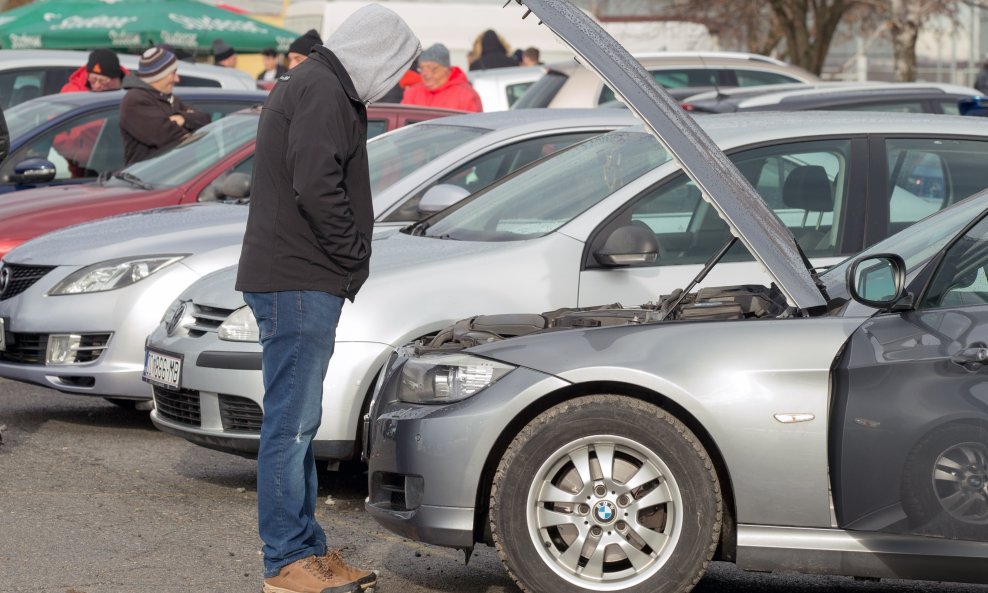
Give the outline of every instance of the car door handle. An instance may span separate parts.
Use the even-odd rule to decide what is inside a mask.
[[[980,366],[988,363],[988,348],[982,343],[976,343],[960,351],[951,357],[951,362],[964,366],[968,368]]]

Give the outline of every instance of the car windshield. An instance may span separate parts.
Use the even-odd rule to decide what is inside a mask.
[[[229,115],[198,130],[174,148],[153,158],[130,165],[124,171],[142,182],[155,187],[172,187],[180,185],[209,168],[256,137],[259,118],[256,114],[242,113]],[[114,179],[106,183],[110,185],[119,185],[127,182]]]
[[[424,235],[438,238],[469,241],[509,241],[535,238],[552,232],[640,176],[672,158],[649,133],[618,131],[597,137],[555,155],[469,198],[427,226]]]
[[[964,228],[988,208],[988,191],[960,202],[893,235],[862,252],[827,270],[820,278],[831,298],[847,298],[846,277],[847,269],[853,261],[872,254],[891,253],[901,256],[906,264],[907,276],[911,276],[918,267],[924,264],[937,253]]]
[[[10,140],[15,141],[28,132],[50,120],[70,111],[75,107],[71,104],[52,101],[47,97],[20,103],[6,111],[4,115],[8,125]]]
[[[373,138],[367,144],[371,189],[372,195],[375,196],[412,172],[453,149],[489,132],[488,129],[472,127],[421,123],[402,128]]]

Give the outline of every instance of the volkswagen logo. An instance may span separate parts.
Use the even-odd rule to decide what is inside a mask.
[[[172,316],[167,322],[165,327],[168,336],[173,335],[180,323],[184,318],[188,302],[183,302],[175,311]]]
[[[0,296],[3,296],[7,289],[10,281],[10,269],[5,266],[0,269]]]
[[[600,501],[595,504],[593,511],[594,517],[599,523],[605,524],[611,522],[615,517],[616,513],[616,509],[614,504],[608,501]]]

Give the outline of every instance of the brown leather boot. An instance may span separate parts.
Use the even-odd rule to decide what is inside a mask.
[[[319,557],[320,563],[334,574],[351,581],[357,582],[362,590],[370,588],[375,586],[377,581],[377,573],[361,569],[351,566],[343,560],[340,549],[328,552],[323,556]]]
[[[278,575],[264,580],[263,587],[263,593],[356,593],[361,591],[361,586],[354,580],[333,572],[322,562],[320,557],[311,556],[297,561],[282,568]]]

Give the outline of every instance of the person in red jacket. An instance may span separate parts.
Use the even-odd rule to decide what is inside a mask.
[[[68,82],[61,88],[60,93],[81,92],[100,92],[120,89],[123,77],[127,74],[127,70],[121,66],[116,53],[108,49],[96,49],[89,54],[88,62],[70,75]],[[100,173],[87,168],[93,148],[106,122],[105,117],[78,125],[55,136],[52,147],[67,161],[69,175],[73,178],[91,177]]]
[[[423,81],[406,88],[401,103],[476,112],[483,111],[480,97],[472,87],[463,71],[458,67],[451,67],[448,48],[438,43],[422,51],[419,60],[419,72]]]

